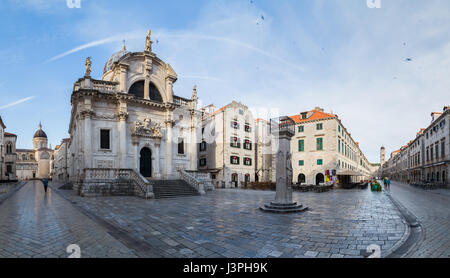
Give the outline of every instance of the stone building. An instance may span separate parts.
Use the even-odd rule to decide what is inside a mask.
[[[229,104],[217,110],[214,105],[210,105],[202,109],[203,114],[202,135],[202,139],[199,148],[199,170],[211,173],[215,187],[226,188],[235,188],[242,187],[247,182],[255,181],[255,122],[252,114],[248,107],[240,103],[234,101]]]
[[[195,172],[197,168],[197,137],[201,114],[197,109],[197,90],[194,86],[191,99],[187,99],[174,94],[173,85],[177,80],[177,75],[170,65],[161,60],[152,51],[151,31],[146,37],[145,50],[141,52],[128,52],[125,46],[118,52],[113,54],[105,64],[101,81],[91,78],[91,58],[86,59],[86,75],[75,82],[71,99],[72,108],[69,130],[70,138],[69,151],[71,158],[72,169],[69,179],[78,193],[85,196],[116,194],[136,194],[146,197],[154,197],[152,184],[156,181],[181,179],[199,186],[195,179],[199,174]]]
[[[51,171],[53,160],[53,150],[48,147],[48,140],[47,135],[42,129],[41,123],[39,123],[38,129],[35,133],[33,137],[33,149],[17,149],[17,161],[16,172],[18,180],[27,180],[35,178],[51,178]]]
[[[270,122],[259,118],[255,120],[255,182],[275,182],[275,161],[274,152],[272,148],[272,144],[274,139],[270,131]]]
[[[61,144],[56,146],[54,152],[54,159],[52,172],[52,176],[53,180],[59,183],[65,184],[69,182],[70,175],[72,168],[72,164],[70,159],[71,157],[69,151],[70,138],[66,138],[61,141]]]
[[[0,181],[13,181],[17,180],[16,173],[16,159],[17,161],[16,147],[17,135],[9,133],[5,131],[6,127],[1,117],[0,118]]]
[[[404,182],[415,183],[425,182],[448,187],[450,178],[450,106],[445,106],[442,112],[435,112],[431,113],[431,122],[429,126],[420,130],[415,136],[417,137],[399,150],[395,151],[384,167],[382,167],[383,175],[395,180]]]
[[[295,135],[292,139],[291,144],[293,171],[293,183],[310,184],[317,185],[325,183],[328,180],[332,180],[334,176],[342,183],[356,182],[361,180],[370,178],[373,173],[369,162],[359,147],[359,144],[352,137],[350,132],[346,129],[337,115],[324,112],[320,107],[290,117],[296,122],[296,131]]]

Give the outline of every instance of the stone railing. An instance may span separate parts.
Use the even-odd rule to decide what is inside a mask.
[[[177,96],[174,96],[173,99],[173,103],[181,106],[188,106],[190,102],[191,101]]]
[[[104,169],[100,168],[90,168],[84,169],[84,173],[83,175],[81,193],[86,196],[113,195],[135,195],[146,198],[152,198],[154,197],[152,184],[138,173],[131,169],[118,169],[108,168]]]
[[[206,194],[205,191],[203,182],[195,178],[192,174],[192,172],[188,172],[184,170],[180,170],[180,175],[181,179],[193,187],[202,195]]]
[[[117,85],[117,84],[113,82],[94,80],[92,80],[92,88],[95,90],[97,90],[103,93],[116,93]]]
[[[210,173],[201,172],[195,171],[190,171],[186,170],[186,172],[192,176],[197,180],[203,184],[205,191],[210,191],[214,190],[214,188],[213,181],[212,181]]]
[[[140,196],[146,198],[153,198],[154,196],[153,189],[153,185],[144,177],[139,173],[133,170],[131,170],[130,175],[130,180],[131,180],[135,183],[136,187],[140,189],[140,191],[135,193]]]
[[[74,91],[77,91],[81,89],[85,89],[96,90],[102,93],[108,93],[112,94],[117,92],[117,89],[118,83],[114,82],[99,80],[92,79],[88,77],[87,79],[86,77],[81,79],[74,85]]]

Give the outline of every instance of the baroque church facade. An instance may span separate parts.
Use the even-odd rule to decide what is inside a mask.
[[[147,197],[152,197],[151,182],[157,180],[168,180],[183,179],[196,183],[197,189],[199,185],[195,180],[197,165],[197,135],[201,121],[201,113],[197,109],[197,92],[195,86],[192,92],[192,97],[188,99],[175,95],[173,91],[173,85],[177,80],[177,75],[170,65],[158,58],[152,51],[151,31],[148,32],[144,52],[128,52],[125,46],[118,52],[113,54],[105,64],[102,79],[98,80],[91,78],[91,58],[86,58],[86,75],[75,82],[71,99],[72,110],[69,129],[70,139],[69,147],[70,171],[70,181],[79,194],[84,196],[121,194],[134,190]],[[129,179],[128,183],[120,182]]]
[[[28,180],[38,178],[51,178],[51,171],[53,160],[53,150],[48,147],[48,139],[47,134],[43,130],[40,122],[38,128],[33,137],[33,149],[16,149],[17,159],[16,172],[18,180]]]

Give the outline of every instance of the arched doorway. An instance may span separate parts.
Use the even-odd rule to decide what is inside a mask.
[[[150,178],[148,177],[152,177],[152,173],[151,156],[152,156],[151,151],[149,148],[145,147],[140,151],[140,174],[145,177]]]
[[[324,183],[324,175],[322,173],[318,173],[316,176],[316,185],[319,185],[320,183]]]
[[[300,185],[306,182],[306,176],[304,174],[300,173],[298,176],[298,184],[300,184]]]
[[[231,180],[232,186],[234,186],[236,189],[238,186],[238,175],[237,173],[233,173],[231,176]]]

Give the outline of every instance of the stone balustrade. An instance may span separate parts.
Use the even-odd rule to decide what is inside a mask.
[[[104,169],[98,168],[90,168],[88,169],[84,169],[84,172],[79,191],[81,196],[104,196],[117,195],[128,196],[133,195],[148,198],[152,198],[154,197],[152,184],[138,173],[131,169],[118,169],[108,168]]]
[[[116,93],[117,91],[117,84],[113,82],[102,81],[96,80],[92,80],[92,85],[93,89],[98,91],[102,93]]]
[[[193,187],[202,195],[206,194],[205,191],[204,186],[204,182],[194,177],[195,176],[191,174],[194,172],[188,172],[184,170],[180,170],[180,175],[182,180],[189,184],[189,185]]]

